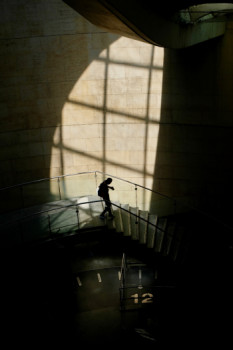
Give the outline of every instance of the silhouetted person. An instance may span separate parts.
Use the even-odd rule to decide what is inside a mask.
[[[105,208],[101,214],[100,213],[100,218],[103,219],[105,218],[105,213],[109,212],[109,217],[112,218],[114,217],[111,210],[111,204],[109,196],[109,189],[115,190],[114,189],[114,187],[108,186],[111,184],[112,180],[111,178],[108,178],[100,184],[98,190],[98,195],[104,199],[105,203]]]

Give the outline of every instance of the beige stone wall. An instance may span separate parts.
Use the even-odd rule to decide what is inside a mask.
[[[162,96],[160,126],[155,170],[154,175],[154,189],[168,194],[173,197],[189,199],[189,203],[196,205],[210,212],[215,216],[221,214],[227,222],[228,214],[232,210],[228,199],[232,197],[233,191],[232,181],[233,171],[232,155],[233,149],[233,64],[233,39],[232,22],[228,21],[226,32],[224,36],[184,50],[165,50],[164,57],[163,92]]]
[[[152,187],[159,126],[163,69],[163,49],[107,33],[93,26],[62,2],[41,0],[34,4],[19,5],[5,2],[1,24],[2,28],[2,55],[1,74],[4,78],[1,96],[1,186],[47,177],[80,172],[98,170]]]
[[[0,28],[1,38],[1,84],[0,105],[1,117],[0,140],[1,144],[0,161],[1,166],[0,187],[51,176],[98,170],[138,183],[175,197],[188,197],[194,199],[228,191],[233,171],[231,166],[233,105],[232,30],[230,22],[225,36],[185,50],[169,50],[110,34],[92,25],[60,0],[49,1],[41,0],[34,2],[2,1]]]
[[[73,173],[77,171],[89,171],[98,170],[131,180],[142,184],[150,180],[150,186],[152,185],[159,126],[161,98],[163,57],[163,49],[154,47],[132,40],[124,38],[118,38],[110,45],[106,49],[102,49],[105,35],[97,34],[91,47],[90,52],[95,48],[101,53],[94,59],[80,76],[67,98],[62,111],[61,120],[62,128],[58,128],[54,136],[54,146],[52,151],[51,172],[56,171],[56,167],[64,167],[64,173]],[[62,148],[57,147],[62,139]]]

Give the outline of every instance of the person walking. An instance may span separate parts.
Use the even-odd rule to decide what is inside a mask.
[[[105,214],[108,212],[110,218],[114,218],[113,213],[112,215],[111,204],[109,194],[109,189],[114,190],[114,187],[110,186],[109,186],[112,182],[112,178],[108,178],[105,180],[99,185],[98,190],[98,195],[104,199],[105,204],[105,208],[101,214],[100,213],[100,218],[103,219],[105,218]]]

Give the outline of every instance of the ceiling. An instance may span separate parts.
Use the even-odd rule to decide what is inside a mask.
[[[196,44],[219,36],[224,35],[227,21],[231,20],[233,11],[233,3],[229,3],[212,1],[209,4],[199,0],[181,0],[173,2],[164,0],[162,2],[154,0],[63,0],[67,4],[96,26],[103,28],[107,31],[138,40],[144,41],[154,45],[177,49],[192,46]]]

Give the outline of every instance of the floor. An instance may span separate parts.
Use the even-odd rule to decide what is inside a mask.
[[[119,281],[123,246],[114,241],[109,250],[109,241],[115,238],[106,237],[106,232],[95,237],[96,232],[91,232],[88,240],[76,242],[61,242],[47,246],[41,246],[33,249],[15,250],[2,252],[2,294],[1,313],[4,324],[2,328],[3,340],[5,336],[9,346],[22,345],[29,347],[35,343],[41,346],[45,344],[59,345],[64,344],[65,348],[73,348],[73,344],[98,345],[116,347],[140,342],[145,343],[150,347],[157,340],[142,328],[148,320],[147,316],[142,317],[137,309],[122,313],[120,305]],[[128,258],[138,263],[140,261],[133,256]]]
[[[122,254],[125,247],[112,234],[109,238],[104,234],[97,239],[91,239],[87,245],[86,243],[72,246],[70,257],[73,275],[75,280],[74,293],[77,310],[74,316],[74,337],[77,342],[81,342],[89,345],[95,345],[116,347],[137,344],[140,342],[150,348],[156,343],[156,338],[144,329],[148,322],[149,313],[142,315],[142,310],[139,310],[137,306],[127,311],[121,311],[120,293],[119,291],[120,285]],[[146,272],[143,262],[133,255],[131,255],[126,257],[128,262],[136,264],[135,269],[131,269],[130,276],[132,284],[137,286],[131,289],[133,295],[138,286],[140,276],[144,282],[148,282],[147,279],[153,277],[151,273],[149,278],[149,267]],[[142,266],[143,271],[139,277],[139,266]],[[144,332],[143,335],[138,332]],[[109,244],[110,240],[113,244]],[[151,279],[151,283],[155,282]]]
[[[231,317],[230,312],[229,298],[224,299],[223,290],[217,281],[217,276],[214,284],[207,288],[203,288],[203,284],[197,278],[200,265],[193,266],[193,270],[187,270],[187,279],[192,290],[187,288],[174,295],[165,295],[165,302],[149,304],[142,308],[133,308],[125,311],[121,310],[119,291],[119,273],[121,265],[122,254],[126,249],[129,262],[144,263],[133,250],[129,250],[123,242],[107,231],[99,232],[91,231],[88,239],[81,237],[77,242],[73,239],[31,249],[1,250],[1,296],[2,341],[7,341],[8,347],[23,346],[29,348],[49,346],[70,349],[81,346],[100,346],[105,349],[110,348],[128,347],[132,348],[141,346],[146,349],[168,349],[175,344],[183,348],[201,344],[210,345],[218,339],[223,343],[231,333],[224,316]],[[133,270],[131,283],[140,286],[142,276],[144,288],[148,283],[155,283],[155,269],[148,268],[139,273],[139,269]],[[137,288],[131,291],[131,296],[137,294]],[[133,304],[137,296],[131,300]]]

